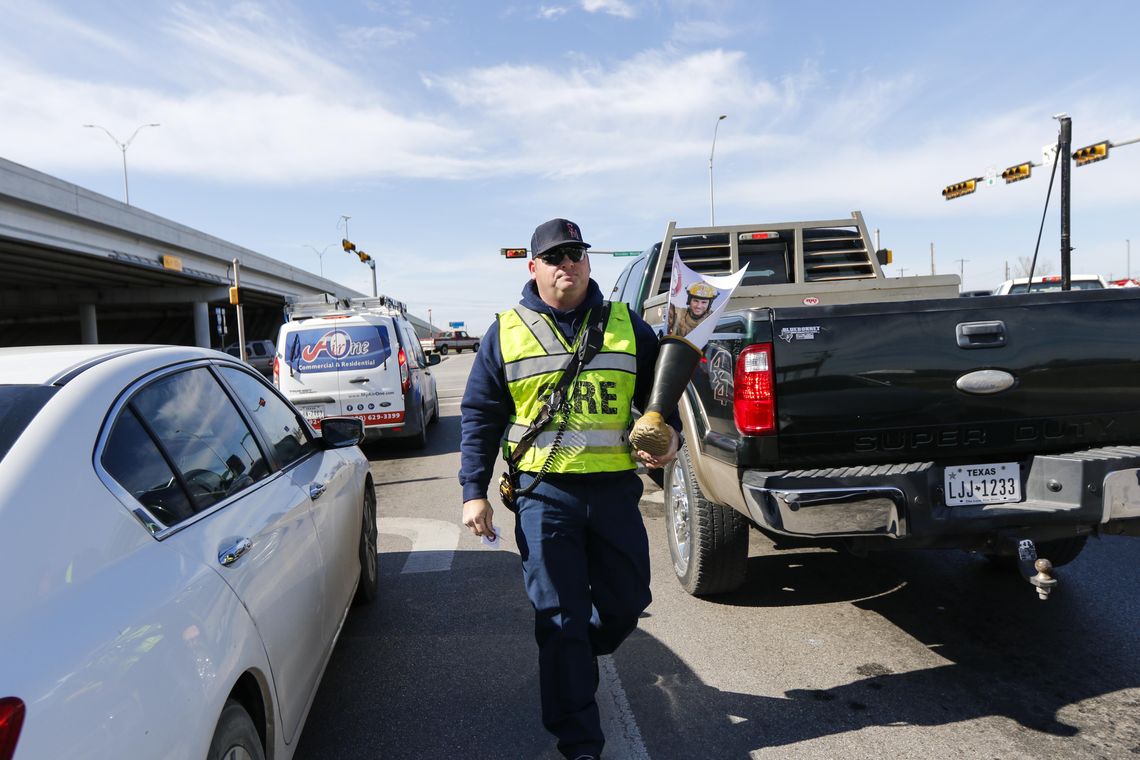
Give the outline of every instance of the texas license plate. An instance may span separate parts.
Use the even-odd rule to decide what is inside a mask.
[[[1022,500],[1019,466],[1017,462],[954,466],[949,466],[944,468],[944,482],[945,502],[947,506],[966,506],[1018,502]]]
[[[307,421],[314,425],[314,427],[319,427],[319,421],[325,416],[323,405],[307,405],[298,407]]]

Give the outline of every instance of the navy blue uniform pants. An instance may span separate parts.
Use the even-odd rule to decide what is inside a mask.
[[[516,533],[527,594],[535,610],[535,635],[538,648],[543,726],[557,737],[559,750],[570,759],[586,753],[599,755],[604,743],[595,696],[597,656],[612,653],[636,627],[640,613],[651,603],[648,540],[638,505],[644,485],[634,471],[584,475],[547,475],[532,493],[518,499]],[[519,486],[526,487],[533,478],[523,472]]]

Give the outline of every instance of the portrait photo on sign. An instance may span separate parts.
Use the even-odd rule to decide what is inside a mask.
[[[747,269],[747,265],[731,275],[715,276],[703,276],[684,264],[676,247],[673,254],[672,279],[666,323],[666,334],[684,338],[700,350],[713,332],[718,316],[724,309],[732,293],[742,279]]]

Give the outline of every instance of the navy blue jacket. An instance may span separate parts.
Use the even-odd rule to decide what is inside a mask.
[[[514,412],[514,404],[503,373],[503,362],[497,323],[492,325],[482,339],[466,387],[461,406],[461,464],[459,479],[463,489],[463,501],[486,497],[496,458],[500,452],[501,438]],[[543,302],[532,279],[523,287],[521,303],[532,310],[550,315],[564,336],[572,343],[589,309],[602,305],[603,297],[597,284],[591,278],[586,298],[577,308],[567,311],[558,310]],[[658,335],[640,316],[631,310],[630,314],[636,340],[637,378],[633,404],[639,409],[643,409],[652,386],[658,349]],[[675,411],[667,421],[680,432],[681,426],[679,417]]]

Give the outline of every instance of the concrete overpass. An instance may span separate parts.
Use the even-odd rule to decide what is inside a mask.
[[[330,293],[339,298],[365,295],[250,250],[12,162],[0,158],[0,345],[143,342],[192,344],[217,347],[237,341],[236,313],[229,301],[234,259],[238,259],[247,339],[276,337],[286,299]],[[427,324],[413,317],[413,321],[426,333]],[[218,328],[223,320],[229,331],[223,335]]]

